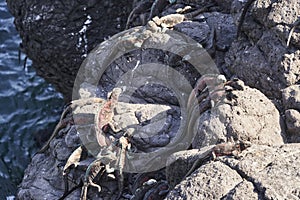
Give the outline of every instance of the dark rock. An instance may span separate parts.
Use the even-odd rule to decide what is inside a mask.
[[[121,29],[111,24],[123,25],[131,2],[125,1],[121,2],[97,1],[63,3],[59,2],[49,3],[30,1],[7,1],[16,19],[16,24],[21,34],[25,51],[33,61],[33,65],[51,81],[69,100],[74,78],[80,63],[88,52],[89,54],[83,64],[76,83],[73,95],[73,99],[96,97],[106,98],[107,94],[121,82],[127,92],[120,99],[122,108],[116,108],[113,126],[119,131],[130,125],[141,123],[146,131],[132,138],[132,151],[159,152],[168,144],[173,142],[180,147],[187,144],[178,143],[183,136],[197,134],[191,147],[197,149],[177,152],[170,156],[166,170],[160,179],[151,180],[155,175],[146,178],[136,187],[129,178],[142,174],[125,174],[126,185],[123,195],[129,198],[139,189],[146,188],[141,198],[151,197],[151,192],[167,194],[158,188],[161,184],[166,190],[165,173],[172,189],[166,199],[300,199],[299,174],[299,144],[282,144],[286,141],[291,142],[299,142],[300,99],[299,94],[299,66],[300,58],[298,29],[293,33],[290,47],[286,47],[286,41],[290,30],[299,15],[299,2],[295,0],[288,2],[281,2],[257,0],[250,8],[245,20],[240,38],[236,39],[236,27],[233,22],[237,22],[241,13],[244,2],[237,0],[216,1],[218,6],[207,12],[197,16],[191,21],[187,20],[175,26],[174,29],[196,40],[203,45],[214,59],[215,64],[204,50],[195,51],[188,46],[188,53],[180,57],[175,53],[187,52],[177,47],[186,47],[190,40],[184,42],[161,27],[149,23],[146,27],[140,27],[128,30],[126,38],[123,33],[116,34],[91,51],[105,36],[113,34]],[[18,194],[18,199],[40,199],[44,198],[55,199],[61,197],[64,191],[62,168],[72,151],[85,141],[96,143],[93,120],[85,126],[69,124],[53,139],[47,153],[35,155],[26,172]],[[244,81],[237,81],[239,88],[228,88],[224,101],[215,102],[206,97],[212,107],[193,117],[198,111],[187,113],[191,108],[185,104],[198,78],[209,73],[219,75],[219,71],[229,77],[238,77]],[[189,168],[214,144],[226,141],[231,137],[237,140],[250,141],[253,145],[237,156],[219,156],[216,161],[206,160],[189,176],[183,180]],[[117,180],[110,172],[96,180],[104,188],[99,194],[95,188],[89,188],[88,197],[92,199],[100,198],[109,199],[117,195]],[[161,104],[160,111],[167,107],[181,107],[167,113],[166,121],[157,120],[149,127],[149,109],[140,104]],[[94,158],[90,156],[69,173],[71,187],[78,185],[82,179],[87,166]],[[162,15],[174,13],[176,9],[189,5],[196,9],[209,3],[201,0],[194,3],[179,2],[168,6],[161,11]],[[73,115],[83,113],[97,116],[99,109],[91,107],[83,107]],[[155,168],[141,158],[133,165],[149,169]],[[285,114],[286,134],[278,111],[270,99],[275,100],[280,111]],[[140,25],[147,18],[149,10],[139,14],[141,18],[131,24]],[[206,61],[205,65],[196,69],[190,59]],[[184,79],[172,73],[170,79],[162,74],[174,69],[182,75]],[[164,165],[167,159],[160,155],[152,158],[157,163]],[[69,195],[67,199],[79,198],[80,188]],[[156,181],[157,188],[153,188],[142,185]],[[153,44],[166,47],[165,49],[147,48]],[[159,133],[151,138],[147,136],[149,130]],[[180,124],[190,124],[189,129],[181,128]],[[179,90],[174,91],[162,84],[164,83]],[[149,74],[158,79],[146,79]],[[182,82],[186,79],[189,83],[189,88]],[[140,64],[148,67],[139,70]],[[91,154],[99,152],[98,146]],[[234,17],[229,15],[230,6]],[[137,110],[133,111],[132,102]],[[84,35],[84,27],[88,28]],[[90,15],[92,22],[88,22]],[[36,7],[31,8],[34,2]]]
[[[231,9],[231,7],[233,0],[215,0],[216,3],[220,6],[221,6],[222,10],[222,12],[230,13]]]
[[[37,71],[37,73],[55,86],[58,91],[62,93],[66,101],[71,101],[73,83],[81,63],[89,52],[98,44],[106,38],[124,29],[126,21],[132,5],[132,1],[128,0],[124,1],[115,1],[105,0],[97,1],[93,0],[83,1],[45,1],[31,0],[27,1],[17,0],[7,0],[8,7],[15,18],[15,24],[22,40],[22,49],[33,62],[33,66]]]
[[[32,160],[30,164],[26,170],[24,178],[21,184],[21,189],[18,193],[18,198],[22,200],[33,199],[44,199],[42,198],[51,199],[58,199],[63,193],[64,187],[63,182],[64,184],[63,178],[61,172],[58,167],[59,163],[58,161],[53,159],[53,157],[42,154],[38,154],[32,158]]]
[[[63,167],[71,154],[80,144],[84,145],[92,155],[96,156],[99,151],[99,145],[96,144],[94,119],[100,109],[95,104],[91,105],[84,105],[73,110],[73,117],[78,119],[88,113],[93,115],[92,120],[82,124],[75,124],[69,123],[65,128],[61,129],[56,137],[50,143],[48,151],[42,154],[36,154],[33,158],[31,163],[25,172],[25,175],[20,187],[18,194],[18,199],[43,199],[47,193],[47,199],[57,199],[63,196],[65,188],[65,183],[63,175]],[[171,108],[165,105],[141,104],[130,104],[120,102],[115,109],[112,126],[118,131],[124,130],[128,127],[140,126],[138,131],[150,134],[159,133],[160,128],[166,123],[165,119],[157,120],[158,114]],[[102,197],[109,199],[116,195],[118,191],[117,184],[117,180],[109,178],[107,174],[101,178],[101,185],[104,189],[99,193],[91,187],[89,190],[88,196],[93,199]],[[87,165],[97,158],[91,156],[81,160],[77,168],[73,169],[68,173],[69,185],[70,188],[77,186],[83,179]],[[153,141],[150,140],[149,144],[145,143],[146,139],[152,138],[148,135],[142,140],[145,144],[141,146],[136,142],[132,143],[134,149],[141,151],[159,151],[162,146],[167,146],[172,138],[176,135],[166,132],[165,135],[170,134],[168,142],[160,145],[156,144],[161,140]],[[145,163],[156,159],[154,154],[151,159],[146,156],[138,161],[138,157],[132,158],[132,164],[140,170],[144,170],[150,168]],[[81,186],[78,189],[70,194],[67,199],[80,198]],[[180,122],[173,121],[167,123],[174,123],[169,125],[171,131],[175,131],[173,127]],[[160,164],[155,164],[154,168],[159,168],[164,167],[164,163],[159,160]],[[133,170],[126,165],[123,170],[126,172]],[[152,123],[148,125],[138,125],[151,120]],[[110,166],[115,169],[115,165]],[[135,114],[139,111],[139,115]],[[137,135],[132,136],[137,138]]]
[[[225,60],[224,62],[225,53],[229,48],[234,40],[236,36],[236,28],[233,22],[233,19],[230,14],[226,14],[219,12],[206,12],[196,17],[193,22],[187,21],[188,22],[183,22],[175,26],[174,29],[185,34],[194,39],[202,45],[208,52],[218,67],[221,73],[227,73],[224,70]]]

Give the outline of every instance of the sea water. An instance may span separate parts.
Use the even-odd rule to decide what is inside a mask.
[[[0,156],[0,199],[12,199],[16,193],[17,186],[21,181],[25,169],[34,153],[37,151],[36,141],[34,139],[34,135],[41,134],[52,131],[59,118],[60,113],[63,107],[63,100],[61,94],[57,93],[51,85],[46,83],[41,77],[37,76],[34,70],[31,66],[31,61],[27,59],[27,64],[24,69],[24,63],[25,55],[21,55],[21,62],[19,62],[18,55],[18,51],[21,40],[13,24],[13,18],[8,11],[5,0],[0,0]]]

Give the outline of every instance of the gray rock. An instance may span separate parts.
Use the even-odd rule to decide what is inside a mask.
[[[226,10],[219,12],[219,7],[214,8],[214,12],[209,12],[199,15],[192,21],[186,21],[173,28],[195,39],[206,47],[217,65],[218,69],[229,77],[233,75],[242,79],[248,86],[239,81],[241,90],[233,88],[230,98],[218,103],[191,122],[190,130],[198,132],[192,146],[197,149],[178,152],[170,156],[167,162],[166,175],[170,185],[173,189],[166,199],[300,199],[299,155],[299,144],[283,144],[286,136],[289,142],[299,142],[300,101],[299,92],[299,72],[300,55],[299,46],[300,36],[297,27],[289,48],[285,44],[290,30],[299,15],[299,0],[277,2],[258,0],[251,6],[244,23],[241,37],[236,40],[236,28],[233,22],[237,22],[241,13],[243,4],[241,0],[216,0],[217,4]],[[143,28],[137,28],[128,33],[127,40],[123,37],[115,43],[108,40],[100,45],[91,52],[83,65],[86,70],[81,73],[81,87],[73,97],[84,98],[99,96],[105,98],[120,80],[130,84],[126,89],[128,93],[121,97],[123,108],[115,110],[115,126],[120,130],[134,124],[144,123],[144,133],[133,139],[133,145],[143,147],[134,149],[147,152],[157,151],[174,140],[180,140],[183,136],[191,133],[180,130],[181,135],[177,137],[176,132],[180,128],[179,121],[186,123],[185,113],[188,108],[181,109],[182,120],[178,115],[178,109],[167,114],[165,124],[157,113],[146,113],[147,109],[137,105],[135,112],[127,103],[160,104],[176,106],[185,104],[191,90],[182,83],[182,79],[173,78],[167,83],[180,89],[175,92],[162,86],[163,76],[149,84],[145,84],[144,75],[159,75],[167,69],[161,67],[158,73],[150,67],[141,71],[134,69],[139,65],[151,63],[169,65],[183,76],[193,86],[202,73],[187,62],[190,57],[195,57],[192,51],[184,56],[180,56],[154,49],[136,50],[117,58],[115,53],[120,49],[132,46],[145,46],[157,41],[159,46],[170,45],[168,50],[173,50],[167,39],[171,38],[177,45],[183,45],[178,38],[166,36],[161,28],[153,29],[148,26]],[[120,29],[116,26],[125,24],[128,1],[121,2],[95,1],[66,3],[65,8],[61,2],[9,1],[11,12],[16,16],[16,24],[21,34],[24,50],[33,61],[34,67],[59,89],[69,100],[74,78],[80,63],[91,49],[107,35],[113,34]],[[48,153],[35,155],[26,171],[18,193],[18,199],[56,199],[62,196],[64,189],[64,182],[62,176],[62,167],[71,153],[80,143],[79,138],[96,143],[93,127],[93,118],[86,126],[70,125],[61,130],[51,143]],[[237,157],[221,156],[215,161],[206,161],[186,179],[182,180],[193,163],[215,144],[226,140],[231,136],[236,139],[251,141],[253,145],[244,151]],[[92,199],[110,199],[117,194],[117,180],[108,176],[102,176],[99,181],[103,189],[100,194],[93,188],[89,189],[88,197]],[[69,176],[71,187],[79,184],[87,166],[94,158],[88,157],[75,169],[71,169]],[[278,100],[284,106],[287,134],[283,130],[279,113],[273,103],[267,97]],[[98,110],[91,107],[79,110],[73,114],[92,114],[94,118]],[[161,13],[165,14],[174,13],[175,8],[185,6],[178,1],[176,5],[167,6]],[[219,73],[215,64],[208,58],[206,72]],[[79,198],[80,188],[69,195],[67,199]],[[147,115],[155,116],[154,128],[147,126],[148,120],[153,118]],[[135,166],[153,167],[141,159]],[[114,5],[118,6],[113,12],[114,17],[105,14]],[[200,7],[209,3],[202,0],[191,6]],[[155,132],[163,130],[151,138],[145,137],[150,131]],[[162,156],[156,156],[156,162],[164,163],[166,159]],[[140,40],[140,31],[146,32],[147,40]],[[87,42],[84,34],[79,31],[87,25]],[[129,179],[124,191],[130,190],[132,184]],[[138,79],[133,79],[133,75],[128,72],[136,70]],[[107,28],[100,27],[96,19],[102,21]],[[42,5],[48,8],[44,13],[39,13]],[[110,63],[105,70],[99,63]],[[86,24],[89,16],[93,19],[91,24]],[[106,22],[107,17],[112,20],[116,19],[114,23]],[[151,187],[146,193],[150,196],[152,191]],[[29,9],[32,4],[36,5],[36,9]],[[228,15],[231,6],[233,16]],[[215,39],[211,32],[215,28]],[[121,34],[116,34],[113,38],[118,38]],[[96,78],[102,73],[101,80]],[[45,35],[45,30],[52,30]],[[68,11],[71,17],[65,16]],[[110,58],[115,58],[112,64]],[[180,148],[180,142],[175,144]]]
[[[285,119],[287,130],[287,135],[288,139],[290,142],[299,143],[300,141],[300,115],[299,111],[293,109],[289,109],[285,111]]]
[[[300,118],[299,112],[300,110],[300,86],[298,85],[292,85],[282,90],[282,103],[285,110],[285,120],[286,126],[287,138],[289,142],[299,142],[300,140],[299,136],[300,126],[299,122]]]
[[[233,170],[229,167],[217,161],[217,162],[205,164],[194,173],[175,187],[168,195],[165,199],[178,199],[176,200],[183,199],[181,200],[188,199],[219,199],[223,197],[233,189],[238,184],[244,180],[237,172]]]
[[[287,144],[277,147],[257,146],[255,145],[244,152],[240,161],[236,162],[236,160],[231,158],[227,159],[224,159],[224,162],[232,168],[237,170],[246,180],[250,181],[254,184],[256,189],[264,198],[269,199],[295,199],[299,198],[299,186],[300,178],[297,167],[299,164],[299,157],[300,153],[299,148],[299,144]]]
[[[60,163],[51,156],[47,156],[43,154],[38,154],[33,157],[31,162],[25,171],[25,175],[22,182],[20,186],[21,190],[19,190],[18,195],[18,199],[24,200],[31,199],[41,200],[46,198],[47,199],[57,199],[62,196],[64,187],[63,182],[62,174],[57,165]]]
[[[285,109],[295,109],[299,111],[300,111],[300,85],[296,85],[298,84],[294,85],[293,85],[282,90],[282,101]]]
[[[275,145],[283,144],[285,135],[284,131],[281,126],[281,118],[278,111],[272,102],[262,93],[259,90],[244,86],[242,81],[239,81],[244,90],[235,90],[231,92],[236,98],[229,102],[224,101],[202,114],[199,120],[194,125],[199,128],[195,128],[198,132],[192,144],[193,148],[200,148],[211,144],[215,144],[221,141],[227,141],[228,136],[245,141],[249,141],[256,144]]]
[[[228,157],[224,156],[217,159],[220,161],[212,161],[204,164],[192,174],[175,187],[168,195],[166,199],[241,199],[296,199],[300,198],[300,177],[298,170],[300,152],[299,150],[300,144],[286,144],[281,146],[272,147],[261,145],[253,145],[241,153],[238,158]]]
[[[290,30],[299,15],[299,1],[295,0],[288,3],[277,3],[269,1],[268,2],[259,0],[254,3],[246,17],[242,30],[245,35],[242,35],[240,39],[235,41],[229,51],[225,59],[226,65],[230,71],[244,81],[249,86],[257,88],[270,98],[275,98],[279,99],[281,94],[280,90],[296,83],[300,80],[298,75],[299,71],[299,52],[297,51],[297,47],[294,42],[290,47],[286,46],[287,37]],[[233,9],[237,14],[239,7],[237,1],[233,2]],[[234,17],[238,20],[239,13]],[[300,40],[299,39],[293,39],[294,41]],[[289,11],[289,15],[285,13]]]
[[[270,11],[266,12],[267,16],[266,15],[263,21],[260,15],[256,16],[256,17],[261,19],[260,22],[262,22],[265,26],[270,27],[272,27],[272,29],[281,40],[284,44],[286,42],[286,38],[292,25],[296,21],[299,16],[300,12],[300,5],[299,1],[294,0],[292,1],[283,1],[274,3],[269,7]],[[300,41],[300,37],[299,33],[296,33],[292,35],[292,39],[291,44],[298,48],[300,48],[299,41]],[[264,5],[264,1],[259,1],[259,3],[257,4]]]
[[[204,153],[213,147],[214,146],[209,146],[200,149],[196,149],[181,151],[177,152],[173,154],[167,159],[166,170],[166,177],[169,184],[171,188],[174,188],[177,184],[181,182],[195,161],[201,157],[203,153]]]
[[[248,200],[259,199],[259,195],[252,191],[255,191],[255,189],[254,185],[250,182],[246,181],[248,180],[244,180],[238,184],[230,191],[229,192],[224,199],[229,200],[237,200],[241,199]]]
[[[59,131],[58,135],[50,143],[48,151],[42,154],[36,154],[33,158],[31,163],[25,172],[25,175],[20,187],[18,194],[18,199],[57,199],[63,196],[65,185],[63,174],[63,167],[71,154],[80,144],[84,144],[91,154],[97,155],[99,148],[95,135],[95,116],[99,111],[101,105],[94,104],[92,105],[87,104],[75,108],[73,111],[74,120],[76,118],[77,123],[69,122],[67,126]],[[171,107],[166,105],[144,104],[131,104],[119,102],[115,108],[112,125],[120,135],[119,131],[123,133],[129,127],[148,134],[142,141],[145,142],[147,138],[149,143],[141,144],[135,141],[139,139],[141,140],[140,135],[133,135],[135,142],[133,142],[132,147],[136,151],[157,151],[162,147],[168,145],[172,139],[176,138],[176,134],[172,133],[168,138],[167,143],[163,138],[155,136],[163,134],[159,132],[164,125],[169,124],[163,135],[168,135],[169,133],[178,129],[176,120],[166,122],[166,115],[161,115],[160,113],[169,111]],[[107,175],[101,178],[102,193],[98,193],[95,189],[90,189],[88,195],[91,199],[98,198],[105,198],[109,199],[118,192],[117,183],[116,179],[109,179]],[[79,165],[68,174],[69,184],[69,188],[77,186],[83,178],[87,165],[96,158],[91,156],[86,159],[83,155]],[[151,167],[144,164],[158,157],[152,154],[152,158],[147,158],[143,153],[144,157],[138,158],[134,157],[131,163],[141,170],[147,169]],[[70,194],[67,199],[79,198],[81,189],[80,188]],[[156,162],[154,167],[159,168],[164,167],[165,163],[158,159],[160,167]],[[127,172],[131,170],[130,166],[126,165],[123,170]],[[86,114],[90,114],[91,119],[87,119]],[[85,117],[79,120],[80,116]],[[155,137],[155,141],[150,139]],[[117,167],[112,164],[112,167]],[[85,122],[80,124],[78,122]]]

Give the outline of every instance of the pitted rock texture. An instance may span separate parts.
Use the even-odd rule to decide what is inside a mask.
[[[72,152],[80,145],[84,145],[88,149],[90,154],[97,155],[99,151],[99,147],[95,133],[95,123],[94,119],[102,103],[98,104],[79,106],[73,110],[73,118],[77,119],[78,123],[73,123],[69,122],[66,127],[60,130],[57,136],[50,143],[48,151],[44,153],[35,155],[27,169],[18,194],[18,199],[58,199],[63,196],[65,189],[65,180],[63,176],[63,168]],[[147,135],[144,138],[133,135],[131,146],[139,152],[146,152],[158,150],[160,147],[168,145],[170,141],[174,139],[178,126],[179,122],[173,121],[166,122],[164,116],[158,116],[162,112],[166,112],[172,108],[166,105],[144,104],[129,104],[120,102],[115,108],[113,126],[119,131],[124,130],[128,127],[138,126],[142,133],[153,133],[152,138]],[[113,173],[108,176],[106,172],[104,175],[99,177],[97,183],[101,185],[102,189],[100,194],[95,188],[90,187],[88,194],[89,199],[103,198],[106,199],[113,199],[117,196],[118,190],[118,183],[116,178],[112,178]],[[77,167],[71,169],[68,175],[69,189],[78,186],[83,179],[87,166],[97,158],[90,156],[85,159],[83,155]],[[153,155],[152,158],[145,156],[139,159],[135,156],[131,164],[140,169],[151,167],[144,164],[150,160],[154,160],[157,156]],[[81,190],[79,186],[75,191],[68,195],[66,199],[79,199]],[[163,130],[163,133],[158,133],[163,125],[168,123],[169,130]],[[132,166],[126,165],[123,170],[128,173]],[[179,116],[175,116],[172,112],[168,118],[179,119]],[[164,163],[158,160],[154,165],[158,166],[157,162],[164,167]],[[128,195],[129,184],[125,186]],[[111,164],[111,168],[116,169],[114,164]],[[147,121],[152,121],[152,124],[147,124]],[[79,124],[80,120],[85,123]]]
[[[246,16],[240,37],[236,39],[236,27],[233,22],[237,23],[244,4],[239,0],[216,0],[218,6],[208,12],[196,16],[194,20],[187,20],[173,28],[186,34],[201,43],[214,59],[220,72],[229,77],[236,76],[244,81],[243,90],[233,90],[232,100],[224,102],[201,114],[199,119],[200,125],[194,128],[198,133],[192,147],[197,149],[176,153],[171,156],[172,164],[165,170],[171,186],[175,187],[166,199],[300,199],[299,172],[299,144],[284,144],[286,137],[288,142],[299,142],[299,84],[299,28],[295,29],[290,46],[286,46],[287,37],[300,12],[298,0],[284,1],[268,1],[258,0],[254,2]],[[120,31],[117,25],[123,25],[126,20],[125,12],[132,2],[125,1],[119,2],[102,1],[74,2],[65,5],[61,2],[49,3],[30,1],[7,1],[16,19],[16,24],[21,34],[24,50],[33,61],[33,65],[42,73],[64,93],[66,100],[72,86],[72,81],[85,54],[107,35]],[[80,142],[77,132],[74,128],[68,126],[51,142],[48,154],[35,156],[25,173],[18,195],[18,199],[41,199],[45,197],[55,199],[61,196],[63,192],[62,167],[71,153]],[[89,83],[82,83],[82,89],[77,96],[84,97],[100,96],[104,98],[114,86],[120,75],[137,66],[138,61],[151,62],[170,65],[186,76],[193,86],[201,74],[191,70],[191,66],[180,57],[161,51],[152,49],[143,51],[134,51],[115,60],[104,74],[97,86]],[[196,159],[202,156],[205,151],[202,147],[227,140],[231,136],[235,139],[250,141],[254,144],[237,157],[220,157],[215,161],[207,162],[184,180],[181,179]],[[132,102],[179,105],[171,91],[158,84],[150,84],[142,87],[125,100]],[[105,176],[100,182],[104,186],[102,192],[98,193],[96,189],[90,189],[88,195],[90,199],[105,198],[110,199],[117,191],[116,180]],[[161,11],[160,16],[172,13],[179,7],[190,5],[195,9],[212,2],[199,0],[182,2],[178,0],[175,5],[169,5]],[[92,61],[97,60],[95,55],[95,59],[86,61],[85,65],[93,67],[94,71],[88,71],[83,75],[90,78],[98,72]],[[275,99],[286,124],[286,135],[279,113],[273,103],[267,98]],[[85,171],[80,169],[74,175],[74,186],[79,183]],[[113,9],[122,18],[115,18],[102,13]],[[78,198],[81,190],[77,188],[67,199]],[[103,49],[113,47],[108,41],[106,47],[94,50],[101,53]],[[133,39],[130,45],[143,44],[136,41],[135,35],[131,35]],[[116,24],[112,29],[111,21],[107,21],[106,17],[111,18]],[[174,78],[172,84],[177,85],[181,82]],[[63,7],[63,14],[55,15],[57,9],[61,11]],[[99,21],[105,23],[109,29],[99,25]],[[68,25],[69,20],[65,12],[69,12],[71,21]],[[37,9],[29,9],[34,2]],[[43,3],[47,9],[40,11]],[[125,188],[126,193],[130,188],[127,184]],[[141,18],[145,17],[145,13],[140,13]],[[117,3],[119,9],[112,8]],[[87,38],[83,33],[86,27]],[[84,45],[86,41],[88,45],[86,50]],[[230,8],[233,15],[229,15]],[[57,22],[56,18],[63,19]],[[147,16],[149,9],[145,11]]]
[[[236,32],[237,30],[232,17],[228,10],[228,6],[230,6],[232,0],[229,0],[227,5],[223,0],[223,2],[201,1],[177,1],[174,4],[170,4],[164,8],[158,16],[160,17],[165,16],[171,14],[178,13],[178,9],[184,9],[186,5],[189,6],[193,9],[188,10],[184,13],[188,14],[195,10],[200,9],[203,7],[214,3],[214,7],[210,10],[193,17],[192,19],[187,19],[181,23],[174,26],[174,30],[185,34],[193,39],[202,45],[208,52],[216,64],[221,73],[227,73],[227,69],[224,67],[225,63],[224,59],[225,55],[232,43],[236,37]],[[143,25],[141,18],[144,18],[145,13],[141,13],[139,17],[134,18],[132,23],[134,26]]]
[[[282,101],[285,109],[295,109],[299,111],[300,111],[300,85],[298,84],[294,85],[293,85],[282,90]]]
[[[257,88],[270,98],[275,98],[280,99],[280,90],[299,82],[299,67],[300,60],[298,47],[299,49],[299,35],[297,32],[293,34],[292,41],[288,48],[286,44],[289,32],[300,15],[300,3],[298,0],[284,1],[270,1],[256,0],[250,8],[246,16],[245,21],[242,27],[242,33],[239,39],[234,41],[225,59],[226,65],[232,74],[236,75],[251,87]],[[232,11],[240,13],[241,2],[236,0],[232,5]],[[239,13],[234,18],[238,19]]]
[[[282,90],[282,101],[284,106],[285,112],[285,116],[286,128],[288,140],[290,142],[300,142],[300,85],[296,84],[298,85],[293,85]]]
[[[285,116],[287,132],[287,136],[289,141],[292,142],[300,142],[300,115],[299,111],[293,109],[289,109],[285,111]]]
[[[226,138],[231,137],[245,141],[250,141],[251,143],[269,145],[280,145],[284,143],[285,133],[281,123],[282,121],[278,111],[272,102],[262,93],[258,90],[245,86],[243,82],[238,81],[243,90],[235,90],[231,92],[235,98],[230,101],[221,102],[211,109],[203,113],[195,124],[196,126],[199,124],[198,129],[197,127],[198,132],[192,144],[193,148],[200,148],[209,145],[218,143],[218,141],[227,141]]]
[[[238,158],[229,157],[223,156],[218,158],[218,161],[211,161],[204,164],[188,177],[176,186],[168,195],[165,199],[189,199],[193,200],[200,199],[296,199],[300,198],[300,175],[298,169],[300,162],[300,144],[286,144],[281,146],[272,147],[261,145],[253,145],[241,153]],[[193,155],[190,159],[194,159]]]
[[[194,149],[182,151],[177,152],[173,154],[167,159],[166,168],[166,172],[167,180],[171,188],[174,188],[177,184],[181,182],[187,173],[189,169],[193,166],[193,163],[207,151],[211,149],[213,145],[212,146],[208,146],[200,149]]]
[[[107,37],[119,32],[124,29],[127,17],[130,11],[132,1],[128,0],[120,1],[103,0],[97,1],[92,0],[84,1],[45,1],[31,0],[27,1],[17,0],[7,0],[8,7],[15,18],[15,24],[22,40],[22,49],[33,62],[33,66],[37,71],[37,73],[55,86],[58,91],[62,93],[66,101],[70,101],[71,97],[74,80],[81,63],[84,59],[88,52]]]
[[[183,199],[181,200],[188,199],[219,199],[225,195],[231,190],[238,184],[244,180],[240,177],[238,173],[233,170],[228,166],[224,165],[220,162],[216,162],[214,163],[210,163],[203,166],[193,174],[174,188],[168,195],[165,199]]]

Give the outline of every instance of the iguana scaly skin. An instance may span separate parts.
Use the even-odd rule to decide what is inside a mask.
[[[80,117],[73,118],[72,116],[68,117],[67,118],[67,114],[73,110],[77,107],[81,107],[85,105],[96,103],[104,103],[105,100],[101,98],[91,98],[87,99],[81,99],[72,101],[64,110],[60,118],[59,122],[56,126],[51,136],[44,146],[37,152],[37,154],[44,153],[49,147],[50,143],[57,135],[60,130],[64,128],[69,124],[78,124],[82,123],[81,120],[85,120],[85,117],[80,118]]]
[[[193,12],[185,14],[173,14],[162,17],[161,18],[160,22],[156,20],[159,19],[157,15],[169,4],[178,3],[192,4],[194,1],[195,5],[197,0],[192,0],[188,1],[184,0],[178,1],[180,0],[155,0],[153,3],[146,1],[141,2],[138,6],[133,9],[129,16],[127,20],[126,27],[125,29],[128,29],[134,14],[136,14],[146,12],[151,6],[150,13],[148,19],[148,21],[152,20],[159,24],[157,25],[164,24],[165,24],[165,27],[172,27],[177,24],[183,22],[184,20],[188,20],[193,18],[201,13],[206,11],[215,4],[209,4]]]
[[[100,159],[97,159],[91,163],[88,167],[85,174],[83,182],[83,185],[81,193],[80,200],[86,200],[87,198],[87,191],[89,186],[92,186],[97,188],[99,193],[101,190],[101,186],[100,186],[92,181],[96,178],[95,177],[100,173],[100,171],[104,169],[104,167]]]
[[[201,166],[201,164],[210,160],[214,160],[218,157],[223,156],[238,156],[239,152],[240,153],[247,148],[251,146],[251,143],[247,142],[237,141],[235,142],[229,142],[218,144],[213,147],[202,154],[194,163],[191,168],[186,174],[183,179],[184,179],[194,172],[197,168]]]
[[[209,8],[213,6],[215,4],[210,4],[208,5],[203,7],[199,9],[189,13],[183,14],[172,14],[158,18],[160,17],[155,17],[151,20],[154,22],[159,26],[163,27],[164,28],[171,28],[180,23],[181,23],[186,20],[191,20],[196,16],[200,14],[209,10]]]
[[[116,104],[117,104],[119,96],[122,90],[120,88],[116,88],[109,94],[108,95],[108,99],[104,104],[100,111],[98,113],[95,124],[96,124],[96,135],[98,143],[101,146],[105,146],[110,145],[110,140],[109,142],[105,134],[108,130],[108,128],[110,128],[115,132],[117,132],[112,123],[113,118],[114,114],[114,109]]]

